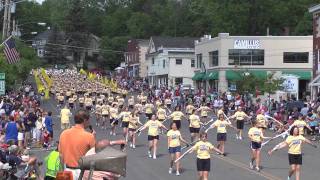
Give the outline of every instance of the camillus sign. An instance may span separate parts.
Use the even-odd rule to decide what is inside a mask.
[[[234,48],[237,49],[260,49],[260,40],[235,40],[234,43]]]

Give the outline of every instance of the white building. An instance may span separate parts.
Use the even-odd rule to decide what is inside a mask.
[[[313,64],[312,45],[313,41],[312,36],[230,36],[229,33],[220,33],[217,37],[211,38],[211,35],[207,35],[195,42],[195,56],[197,66],[202,68],[202,71],[197,71],[193,78],[198,88],[212,88],[223,92],[234,86],[234,82],[239,78],[239,72],[248,72],[260,78],[265,78],[268,74],[273,73],[279,76],[286,74],[296,75],[299,79],[299,97],[302,97],[303,93],[309,92],[308,84],[312,77],[312,68]]]
[[[195,38],[173,37],[151,37],[150,39],[148,51],[147,56],[147,71],[149,83],[156,86],[165,85],[172,87],[183,84],[184,85],[193,85],[192,78],[196,69],[195,65],[194,54],[194,44]]]

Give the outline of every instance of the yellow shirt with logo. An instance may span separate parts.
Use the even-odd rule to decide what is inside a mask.
[[[110,117],[113,118],[117,118],[118,116],[118,109],[113,107],[110,107],[109,109]]]
[[[153,136],[157,136],[158,134],[158,130],[160,126],[161,128],[162,124],[160,121],[156,120],[149,120],[145,125],[147,128],[148,126],[148,135]]]
[[[71,113],[69,109],[65,108],[61,109],[60,116],[61,114],[61,123],[70,123],[70,115]]]
[[[169,145],[169,147],[176,147],[180,146],[180,140],[181,134],[179,130],[169,130],[167,134],[167,137],[170,138]]]
[[[192,114],[192,111],[196,108],[192,105],[187,105],[186,107],[186,111],[188,114]]]
[[[297,136],[288,136],[285,142],[287,143],[289,148],[288,153],[291,154],[301,154],[302,144],[306,139],[301,135]]]
[[[145,105],[145,112],[148,114],[152,114],[154,106],[155,105],[149,103]]]
[[[226,130],[226,127],[230,124],[226,121],[222,121],[218,119],[219,120],[216,120],[213,124],[214,127],[217,127],[217,133],[224,133],[228,132]]]
[[[102,108],[101,112],[102,110],[102,115],[108,115],[109,113],[109,106],[105,104],[103,106],[102,104],[101,110]]]
[[[184,114],[180,111],[174,111],[170,116],[170,118],[171,116],[174,121],[178,121],[182,119],[182,117]]]
[[[308,126],[307,125],[305,121],[298,119],[300,120],[295,120],[293,124],[293,125],[298,127],[299,129],[299,134],[302,135],[304,134],[304,127]]]
[[[198,128],[200,128],[200,119],[198,115],[192,114],[191,116],[190,114],[189,121],[190,119],[190,123],[189,127]]]
[[[138,123],[139,117],[131,117],[129,120],[129,124],[128,128],[133,129],[137,129],[138,125]]]
[[[134,100],[135,99],[131,98],[129,99],[128,100],[128,104],[130,105],[134,105]]]
[[[122,117],[122,121],[125,122],[129,122],[130,116],[131,116],[131,112],[127,111],[124,111],[120,113],[119,116]]]
[[[206,106],[201,106],[203,107],[199,107],[201,108],[201,112],[200,114],[203,118],[204,117],[208,116],[208,107]]]
[[[195,149],[197,153],[197,158],[202,159],[209,159],[210,157],[210,150],[211,150],[215,147],[209,142],[200,141],[196,143],[193,147],[194,151]]]
[[[162,108],[159,108],[157,112],[158,119],[163,120],[165,119],[166,114],[166,110]]]
[[[251,139],[251,141],[258,142],[259,144],[262,140],[262,130],[256,127],[253,127],[249,129],[248,134]]]
[[[241,111],[237,111],[233,116],[237,119],[236,120],[240,121],[245,119],[247,116],[245,112]]]

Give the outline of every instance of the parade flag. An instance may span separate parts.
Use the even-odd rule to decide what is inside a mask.
[[[14,39],[11,37],[8,38],[8,39],[3,42],[4,48],[4,50],[3,50],[7,60],[8,64],[14,64],[20,61],[20,56],[17,50],[16,51],[16,47]]]

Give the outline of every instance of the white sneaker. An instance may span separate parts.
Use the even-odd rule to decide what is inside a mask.
[[[176,176],[180,176],[180,175],[179,171],[176,171]]]
[[[110,135],[112,135],[112,131],[110,131]]]
[[[116,133],[113,133],[113,136],[116,136]]]
[[[236,139],[239,139],[239,137],[236,133]]]
[[[151,152],[149,150],[148,152],[148,157],[151,158],[152,158]]]
[[[153,159],[157,159],[156,155],[153,155]]]
[[[252,169],[253,171],[254,167],[252,162],[251,161],[249,165],[250,169]]]
[[[137,147],[133,144],[132,147],[134,149]]]
[[[169,168],[169,169],[168,173],[171,174],[172,174],[172,168]]]
[[[242,140],[242,138],[243,137],[239,136],[239,140]]]
[[[256,168],[255,168],[257,172],[260,172],[260,169],[257,165]]]
[[[130,142],[130,148],[134,147],[133,146],[132,142],[131,144]]]

